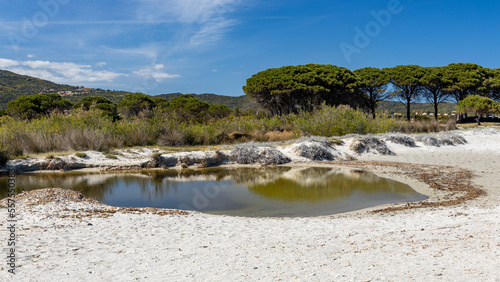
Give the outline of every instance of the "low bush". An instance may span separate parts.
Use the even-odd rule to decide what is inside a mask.
[[[109,159],[117,159],[119,158],[115,155],[111,154],[106,154],[105,157]]]
[[[87,157],[87,154],[86,153],[78,152],[74,154],[76,155],[74,156],[80,157],[78,158],[83,158]]]

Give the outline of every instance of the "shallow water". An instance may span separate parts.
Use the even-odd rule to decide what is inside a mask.
[[[84,173],[74,172],[18,175],[15,180],[18,192],[42,188],[54,187],[71,189],[110,205],[126,207],[152,207],[201,211],[206,213],[256,217],[282,217],[326,215],[357,210],[382,204],[425,200],[427,197],[414,191],[410,186],[393,180],[378,177],[372,173],[363,171],[326,168],[306,168],[273,167],[269,168],[247,168],[229,169],[215,168],[199,170],[181,170],[148,171],[121,173]],[[7,196],[7,178],[3,176],[0,180],[0,198]]]

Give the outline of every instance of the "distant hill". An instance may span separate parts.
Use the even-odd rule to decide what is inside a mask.
[[[11,72],[3,70],[0,70],[0,108],[5,109],[8,102],[16,99],[21,96],[35,94],[39,93],[45,89],[53,89],[59,91],[73,91],[77,89],[77,88],[73,86],[57,84],[52,82],[28,76],[21,75]]]
[[[8,71],[0,70],[0,109],[6,109],[8,102],[16,99],[21,96],[36,94],[44,92],[61,93],[61,95],[72,103],[76,103],[85,97],[92,96],[99,96],[107,98],[115,103],[119,103],[126,94],[131,92],[88,88],[59,84],[33,77],[18,74]],[[246,96],[235,97],[212,94],[192,94],[201,100],[213,104],[222,104],[232,108],[236,107],[243,109],[255,108],[258,106]],[[153,96],[156,97],[163,97],[167,99],[172,99],[181,95],[181,93],[172,93]]]
[[[206,94],[192,94],[197,98],[210,104],[220,104],[228,106],[230,108],[234,108],[247,109],[254,108],[258,107],[256,103],[252,101],[245,95],[236,97],[204,93]],[[167,94],[163,94],[154,96],[155,97],[160,97],[165,98],[169,100],[178,97],[183,94],[179,93],[171,93]]]
[[[73,103],[79,102],[82,98],[90,96],[100,96],[105,97],[116,103],[117,103],[129,92],[88,88],[59,84],[33,77],[18,74],[8,71],[0,70],[0,109],[6,109],[8,102],[17,99],[18,97],[46,92],[49,93],[57,93],[63,91],[62,96]]]

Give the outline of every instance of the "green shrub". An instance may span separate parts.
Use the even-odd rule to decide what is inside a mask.
[[[72,107],[72,104],[67,100],[63,98],[58,94],[54,93],[44,93],[42,94],[37,94],[26,96],[22,96],[8,103],[7,107],[7,111],[9,115],[23,119],[31,119],[42,116],[47,115],[55,111],[61,111],[69,109]]]
[[[76,155],[74,156],[80,157],[78,158],[83,158],[87,157],[87,154],[82,152],[78,152],[74,154]]]
[[[118,159],[118,157],[112,154],[106,154],[105,157],[109,159]]]

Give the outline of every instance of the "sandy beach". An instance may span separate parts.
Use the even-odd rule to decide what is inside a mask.
[[[20,196],[16,202],[17,222],[16,263],[15,276],[9,273],[6,258],[0,267],[0,280],[33,281],[119,281],[140,280],[163,281],[291,281],[500,281],[500,142],[500,130],[492,128],[454,131],[466,140],[465,144],[430,146],[418,141],[415,148],[387,141],[387,147],[395,154],[387,154],[366,150],[361,153],[351,151],[357,136],[343,138],[344,144],[335,146],[335,151],[342,160],[325,163],[308,161],[295,155],[286,155],[293,161],[287,165],[300,166],[317,165],[359,167],[372,171],[378,175],[407,183],[417,191],[429,196],[428,202],[443,202],[449,198],[447,194],[432,187],[432,180],[424,181],[412,172],[419,168],[447,174],[459,170],[473,173],[468,186],[481,189],[485,194],[453,205],[437,205],[374,213],[370,211],[406,205],[386,205],[349,213],[328,216],[301,218],[245,218],[149,209],[120,209],[89,200],[80,200],[55,189],[52,199]],[[7,239],[9,235],[7,209],[0,209],[0,235],[4,259],[8,253]],[[278,148],[285,155],[291,151],[291,145]],[[139,165],[147,159],[137,157],[133,165]],[[412,164],[415,170],[405,170],[403,164]],[[347,161],[352,155],[357,161]],[[457,197],[463,192],[456,192]]]

